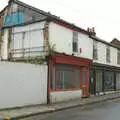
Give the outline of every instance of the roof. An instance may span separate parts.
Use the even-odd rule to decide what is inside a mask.
[[[118,46],[120,49],[120,41],[118,39],[114,38],[111,42],[111,44]]]
[[[71,23],[64,20],[59,17],[54,15],[49,12],[46,12],[37,8],[34,7],[23,2],[18,0],[9,0],[9,5],[12,1],[13,2],[24,7],[26,7],[33,10],[33,11],[37,11],[36,12],[41,14],[47,16],[47,20],[52,21],[56,20],[57,21],[61,22],[74,28],[78,29],[82,32],[88,35],[89,35],[89,32]]]
[[[120,48],[116,45],[108,42],[96,36],[92,36],[92,35],[89,37],[99,42],[101,42],[112,47],[119,49]]]
[[[112,43],[120,43],[120,41],[118,39],[114,38],[111,42]]]
[[[29,5],[21,1],[17,0],[9,0],[9,4],[13,2],[21,6],[26,7],[33,10],[33,11],[37,11],[35,12],[45,15],[49,17],[57,18],[57,16],[53,15],[48,12],[46,12],[44,11]]]
[[[0,12],[0,15],[4,13],[3,12],[8,8],[8,4],[7,6],[3,8]]]

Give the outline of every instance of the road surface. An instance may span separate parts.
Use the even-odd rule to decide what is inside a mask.
[[[83,107],[79,107],[66,110],[53,113],[48,114],[40,115],[33,117],[31,117],[24,119],[21,120],[120,120],[120,99],[115,99],[117,100],[113,100],[105,102],[92,105],[88,105]]]

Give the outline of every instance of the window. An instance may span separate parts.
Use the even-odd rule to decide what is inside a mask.
[[[74,69],[69,69],[67,66],[67,68],[63,66],[59,67],[61,66],[57,67],[56,74],[56,89],[60,90],[69,89],[80,88],[80,70],[75,69],[73,68]]]
[[[97,45],[97,41],[94,41],[93,44],[93,59],[96,60],[98,59],[98,54]]]
[[[114,90],[114,72],[106,71],[104,74],[104,87],[105,91],[109,91]]]
[[[13,4],[12,7],[12,13],[19,11],[18,10],[18,5],[17,4]]]
[[[120,72],[117,72],[116,75],[116,90],[120,90]]]
[[[111,47],[107,46],[106,51],[106,62],[110,63],[110,48]]]
[[[117,53],[117,64],[120,64],[120,50],[118,50]]]
[[[78,33],[74,31],[73,32],[73,52],[78,52]]]

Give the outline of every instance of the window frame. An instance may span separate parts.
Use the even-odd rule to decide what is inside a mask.
[[[57,64],[57,66],[55,66],[54,73],[51,73],[50,75],[52,80],[50,84],[50,91],[56,92],[59,91],[66,91],[77,90],[81,90],[80,85],[81,84],[80,71],[81,67],[79,66],[74,66],[62,64],[61,66],[61,64]],[[72,71],[74,73],[71,75],[75,75],[75,77],[70,77],[70,76],[66,79],[64,79],[65,77],[66,75],[71,74]],[[66,81],[68,83],[63,85],[63,81],[65,84]],[[62,77],[62,80],[58,81],[57,83],[57,80],[61,79]],[[62,76],[58,76],[61,75],[58,73],[61,73]],[[63,80],[63,79],[66,80],[64,82]],[[70,72],[70,73],[68,72],[69,70]],[[60,85],[61,83],[61,86],[58,85]],[[67,74],[66,72],[67,70]],[[64,77],[63,75],[64,73]],[[62,81],[62,83],[60,82]],[[52,70],[53,72],[53,69]],[[70,81],[71,80],[73,81]]]
[[[98,42],[97,41],[93,41],[93,60],[98,60]]]
[[[110,46],[106,46],[106,62],[109,63],[111,62],[111,57]]]
[[[79,77],[79,79],[77,78],[78,76],[76,76],[78,73],[77,73],[79,70],[79,74],[80,75],[80,71],[81,70],[73,69],[66,69],[62,68],[64,69],[57,69],[56,74],[56,79],[57,80],[57,72],[58,72],[63,76],[58,76],[62,79],[60,80],[61,81],[56,81],[55,87],[56,92],[58,90],[62,91],[67,90],[81,89],[80,88],[80,76]],[[73,79],[67,80],[69,79],[65,79],[65,76],[69,74],[69,73],[73,72],[73,74],[74,74],[77,81],[78,83],[79,81],[79,84],[76,84],[76,85],[71,82],[75,81]],[[61,84],[60,88],[59,86],[58,88],[59,84],[56,84],[60,82]],[[65,87],[65,86],[70,84],[73,86],[70,86],[68,87],[69,86]],[[67,83],[67,84],[64,83],[68,82]]]
[[[119,64],[120,66],[120,50],[118,48],[117,53],[117,64]]]
[[[74,31],[73,30],[73,34],[72,47],[72,51],[74,52],[78,52],[78,32]]]
[[[104,74],[104,91],[110,91],[114,90],[115,83],[114,82],[114,72],[112,71],[105,71]],[[107,82],[107,86],[106,84]]]

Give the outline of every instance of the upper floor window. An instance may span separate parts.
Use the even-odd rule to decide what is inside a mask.
[[[12,4],[12,13],[17,12],[18,12],[18,5],[16,4]]]
[[[117,53],[117,64],[120,64],[120,50],[118,50]]]
[[[78,32],[73,31],[73,43],[72,44],[73,48],[73,52],[78,52]]]
[[[97,45],[97,41],[94,41],[93,44],[93,59],[96,60],[98,59],[98,50]]]
[[[110,63],[110,47],[108,45],[106,48],[106,62]]]

